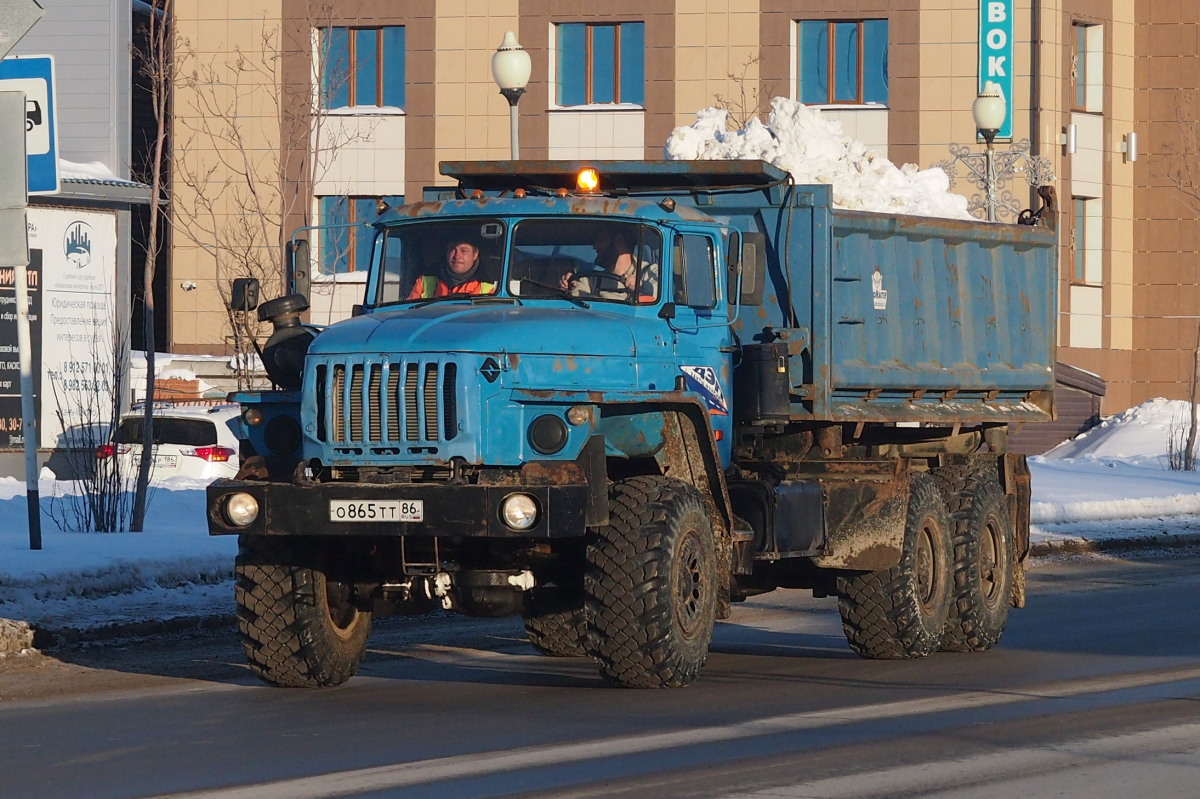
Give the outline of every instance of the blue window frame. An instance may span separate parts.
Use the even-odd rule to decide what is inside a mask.
[[[318,224],[322,226],[329,225],[346,225],[321,230],[318,269],[321,274],[338,274],[351,272],[367,266],[375,231],[369,224],[377,218],[377,203],[381,199],[394,208],[403,203],[403,196],[366,197],[350,196],[324,196],[318,198]]]
[[[321,98],[323,109],[351,106],[386,106],[403,108],[405,103],[405,28],[400,25],[376,28],[351,28],[343,27],[323,28],[320,32],[320,45],[323,64],[321,71]]]
[[[557,105],[564,106],[617,103],[644,104],[644,22],[625,22],[621,23],[565,23],[557,25]]]
[[[797,73],[799,100],[806,104],[888,104],[888,20],[876,20],[805,20],[799,22]]]

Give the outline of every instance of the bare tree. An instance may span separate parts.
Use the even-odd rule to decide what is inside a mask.
[[[93,339],[93,349],[83,357],[71,357],[64,362],[65,370],[48,374],[51,395],[55,403],[55,415],[62,430],[59,448],[64,454],[81,493],[52,496],[47,512],[60,530],[79,532],[118,532],[132,529],[136,478],[128,473],[123,460],[118,455],[115,436],[122,410],[122,399],[129,387],[127,327],[119,321],[97,320],[94,330],[114,330],[110,352],[101,351],[111,343]],[[110,449],[100,457],[103,447]]]
[[[1200,213],[1200,129],[1194,121],[1196,90],[1180,90],[1176,102],[1179,131],[1178,145],[1168,143],[1164,148],[1167,155],[1162,161],[1164,178],[1179,190],[1185,203],[1193,212]],[[1196,446],[1200,414],[1196,405],[1200,397],[1200,320],[1197,320],[1197,331],[1193,351],[1192,366],[1189,380],[1190,418],[1186,438],[1178,457],[1171,459],[1171,467],[1175,470],[1177,462],[1180,470],[1192,471],[1196,469]]]
[[[736,87],[737,97],[729,97],[719,93],[714,96],[715,106],[727,112],[727,127],[733,131],[744,130],[752,119],[758,119],[770,109],[769,100],[773,90],[769,85],[764,92],[760,92],[758,82],[748,78],[751,67],[761,63],[761,55],[750,55],[742,65],[740,74],[727,73],[727,80]]]
[[[166,224],[166,208],[163,203],[166,156],[166,139],[172,89],[175,79],[170,27],[174,11],[174,0],[150,0],[144,53],[139,53],[142,73],[148,84],[154,125],[151,149],[146,162],[147,175],[142,177],[150,186],[151,207],[149,214],[149,227],[143,264],[144,338],[146,365],[146,398],[142,429],[142,456],[137,476],[131,524],[131,531],[139,532],[143,530],[148,497],[148,490],[154,438],[153,415],[156,352],[154,283],[157,261],[161,244],[160,223]]]
[[[302,27],[285,30],[264,20],[260,38],[252,52],[236,47],[231,55],[204,59],[185,41],[177,41],[180,63],[186,63],[176,85],[187,94],[188,112],[176,114],[174,182],[179,189],[173,200],[173,228],[212,259],[233,345],[239,388],[252,388],[254,344],[262,333],[258,319],[228,307],[229,292],[233,278],[254,276],[267,291],[286,289],[281,255],[289,224],[312,225],[312,189],[327,174],[339,149],[370,139],[371,130],[334,124],[323,110],[327,101],[348,79],[347,64],[329,64],[329,37],[316,34],[332,27],[337,4],[329,0],[310,1]],[[312,55],[307,97],[285,82],[284,60],[299,51]],[[276,146],[263,148],[264,120],[276,123],[283,140]]]

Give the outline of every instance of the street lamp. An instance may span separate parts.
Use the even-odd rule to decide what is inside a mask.
[[[494,80],[510,106],[510,127],[511,157],[514,161],[519,158],[518,124],[517,105],[531,76],[531,62],[529,54],[521,47],[512,31],[506,31],[499,47],[491,58],[491,69]]]
[[[968,147],[952,143],[949,148],[953,158],[936,164],[945,171],[953,188],[957,175],[957,165],[961,163],[967,171],[966,178],[983,193],[970,196],[968,210],[973,213],[983,209],[988,221],[997,222],[1000,211],[1016,216],[1021,212],[1021,206],[1007,186],[1017,174],[1024,173],[1028,183],[1035,187],[1047,184],[1055,179],[1050,162],[1042,157],[1029,155],[1030,141],[1024,138],[1004,151],[997,152],[994,148],[994,141],[1007,116],[1006,102],[998,84],[989,80],[972,104],[972,115],[979,135],[984,139],[986,146],[985,153],[972,153]]]
[[[987,81],[983,90],[972,103],[972,113],[976,128],[985,141],[985,188],[987,215],[988,221],[996,222],[996,181],[994,140],[1005,119],[1007,112],[1006,103],[999,86],[995,82]]]

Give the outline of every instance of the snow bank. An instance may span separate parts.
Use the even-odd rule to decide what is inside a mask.
[[[1166,466],[1168,442],[1172,429],[1185,432],[1190,420],[1190,403],[1183,400],[1169,400],[1161,397],[1152,399],[1113,416],[1091,429],[1056,447],[1045,454],[1046,459],[1083,459],[1119,460],[1133,465]]]
[[[773,98],[767,124],[753,118],[743,130],[730,131],[727,127],[728,113],[723,109],[709,108],[699,111],[694,125],[674,129],[665,146],[665,157],[674,160],[734,160],[761,159],[789,172],[797,184],[831,184],[836,208],[974,220],[967,210],[967,198],[949,191],[949,178],[939,167],[922,170],[912,163],[897,167],[879,152],[844,134],[840,124],[824,117],[820,111],[784,97]]]
[[[1155,398],[1115,415],[1097,426],[1031,460],[1035,474],[1034,483],[1038,496],[1031,508],[1032,520],[1039,523],[1053,523],[1161,517],[1200,513],[1200,473],[1172,471],[1168,468],[1168,441],[1173,428],[1182,429],[1189,419],[1190,405],[1186,401]]]

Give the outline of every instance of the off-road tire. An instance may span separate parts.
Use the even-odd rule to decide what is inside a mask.
[[[844,632],[851,649],[862,657],[874,659],[906,659],[924,657],[938,650],[950,609],[953,581],[952,521],[934,480],[926,474],[912,474],[901,560],[894,568],[880,571],[846,574],[838,578],[839,606]]]
[[[280,687],[329,687],[344,683],[355,674],[363,658],[370,629],[370,613],[349,605],[347,589],[340,583],[329,580],[319,564],[324,560],[317,550],[295,541],[277,541],[261,536],[241,536],[235,564],[235,591],[239,633],[251,670],[265,682]]]
[[[565,595],[556,590],[548,592],[535,589],[527,600],[522,616],[528,641],[539,654],[554,657],[587,657],[587,627],[582,596]]]
[[[1013,532],[1006,498],[994,475],[985,469],[966,472],[947,502],[954,525],[954,599],[943,635],[941,650],[957,652],[977,652],[989,650],[999,641],[1006,627],[1012,591],[1014,552]]]
[[[635,477],[616,483],[610,491],[609,524],[597,529],[588,543],[584,584],[589,653],[597,663],[603,679],[617,686],[639,688],[681,687],[695,681],[707,657],[715,619],[719,575],[713,530],[703,499],[695,488],[678,480],[656,476]]]

